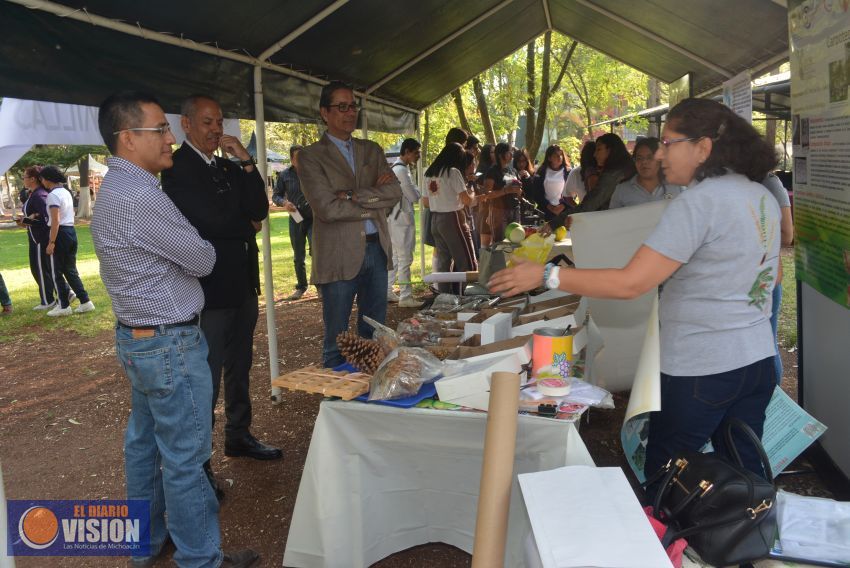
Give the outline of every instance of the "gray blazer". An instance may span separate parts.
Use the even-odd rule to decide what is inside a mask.
[[[387,269],[392,267],[392,253],[386,218],[389,211],[401,198],[400,184],[392,172],[380,146],[371,141],[352,138],[356,173],[352,172],[345,158],[325,134],[319,141],[303,149],[299,154],[299,174],[303,192],[311,206],[314,216],[312,250],[312,284],[322,284],[355,278],[362,267],[366,246],[364,220],[371,219],[378,228],[381,245],[387,256]],[[384,173],[392,173],[392,181],[375,188],[376,179]],[[356,201],[337,197],[336,192],[353,190]]]

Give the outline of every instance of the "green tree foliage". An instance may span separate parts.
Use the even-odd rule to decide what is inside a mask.
[[[54,165],[64,170],[76,164],[89,154],[96,156],[103,156],[108,154],[108,149],[104,146],[80,145],[36,145],[23,156],[10,168],[10,172],[19,177],[25,168],[32,166]]]

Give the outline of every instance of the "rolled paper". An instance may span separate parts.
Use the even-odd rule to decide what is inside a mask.
[[[532,374],[536,375],[541,368],[551,366],[565,378],[570,375],[569,370],[573,357],[572,350],[572,335],[565,335],[566,331],[562,328],[541,328],[533,331],[532,358]]]
[[[467,272],[434,272],[424,276],[423,281],[427,283],[462,283],[467,281]]]
[[[505,372],[494,372],[492,376],[484,447],[481,479],[473,551],[472,568],[491,568],[504,566],[505,549],[513,474],[518,416],[520,378],[517,373]]]

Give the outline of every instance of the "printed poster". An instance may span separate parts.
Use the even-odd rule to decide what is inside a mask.
[[[844,308],[850,307],[850,99],[847,94],[850,83],[850,3],[825,0],[808,0],[789,12],[791,74],[794,78],[791,84],[794,167],[794,208],[796,243],[796,276]]]

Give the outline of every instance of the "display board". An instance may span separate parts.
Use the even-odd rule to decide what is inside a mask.
[[[845,475],[850,476],[850,445],[846,441],[850,432],[850,352],[846,347],[850,334],[850,238],[850,103],[847,72],[850,68],[850,5],[826,0],[789,1],[789,19],[794,167],[794,207],[796,242],[796,275],[803,283],[798,301],[802,324],[799,330],[801,347],[801,394],[804,408],[829,428],[821,440],[822,446]]]

